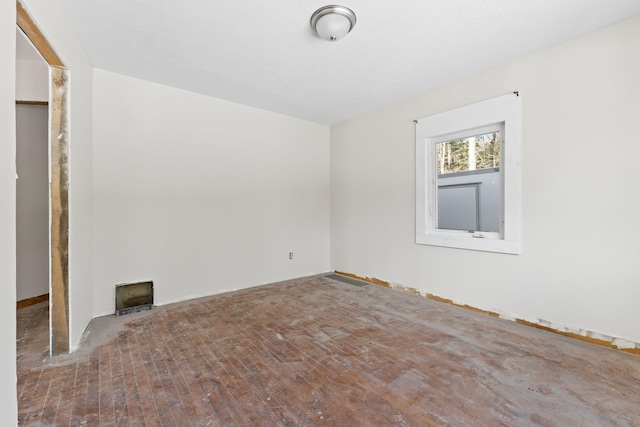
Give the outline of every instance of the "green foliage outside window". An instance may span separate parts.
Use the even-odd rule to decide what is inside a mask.
[[[438,174],[443,174],[488,168],[495,168],[500,166],[500,132],[493,132],[449,141],[436,144],[437,152],[437,166]]]

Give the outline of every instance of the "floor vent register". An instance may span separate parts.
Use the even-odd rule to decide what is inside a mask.
[[[116,285],[115,291],[116,305],[115,315],[119,316],[145,310],[150,310],[153,306],[153,281],[147,281],[145,282],[129,283]]]
[[[369,283],[361,280],[355,279],[337,274],[329,274],[327,275],[323,276],[327,278],[354,286],[359,287],[365,287],[371,284]]]

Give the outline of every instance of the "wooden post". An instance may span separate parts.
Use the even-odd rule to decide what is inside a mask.
[[[68,79],[66,70],[53,66],[51,70],[53,84],[50,103],[51,141],[50,167],[51,173],[51,186],[50,190],[51,204],[51,281],[52,285],[51,318],[51,351],[52,355],[69,353],[68,276],[68,234],[69,230],[68,211],[68,191],[69,173],[66,97]]]

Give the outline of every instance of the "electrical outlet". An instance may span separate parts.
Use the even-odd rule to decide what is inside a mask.
[[[292,260],[293,258],[293,252],[289,252],[289,259]]]

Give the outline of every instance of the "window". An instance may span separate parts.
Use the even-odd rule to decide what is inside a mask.
[[[436,224],[437,229],[492,232],[496,233],[500,232],[500,214],[501,200],[500,169],[501,135],[505,134],[502,123],[466,131],[462,137],[447,135],[440,138],[434,138],[436,165],[436,203],[437,207]]]
[[[416,243],[457,248],[516,254],[520,253],[520,105],[518,94],[510,94],[423,118],[417,121],[416,134]]]

